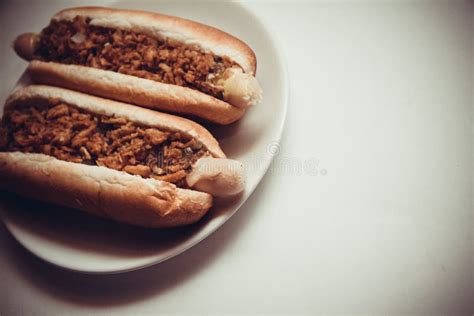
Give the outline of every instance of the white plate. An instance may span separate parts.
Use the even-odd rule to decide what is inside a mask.
[[[205,218],[197,224],[189,227],[169,230],[159,230],[136,228],[107,221],[76,211],[24,199],[19,199],[7,194],[1,194],[3,219],[8,229],[21,244],[39,257],[53,264],[69,269],[90,273],[112,273],[128,271],[155,264],[170,258],[188,249],[209,235],[222,225],[232,216],[251,194],[259,183],[277,152],[286,114],[288,90],[286,67],[282,56],[274,39],[258,18],[239,4],[232,3],[205,2],[198,4],[179,2],[167,2],[163,3],[134,1],[129,3],[109,2],[109,6],[156,11],[200,21],[220,28],[242,39],[250,45],[257,54],[258,62],[257,77],[264,91],[264,102],[258,106],[251,108],[241,122],[225,127],[211,127],[212,131],[229,157],[244,162],[247,172],[247,182],[245,192],[236,198],[227,201],[217,200],[216,204]],[[45,26],[48,21],[35,21],[38,30]],[[51,9],[51,16],[58,8],[44,8]],[[25,75],[20,85],[29,79]]]

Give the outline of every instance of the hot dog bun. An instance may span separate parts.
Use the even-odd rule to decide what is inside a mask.
[[[191,171],[193,181],[186,179],[192,189],[182,189],[168,182],[131,175],[124,172],[102,167],[62,161],[44,154],[12,152],[0,152],[0,188],[45,201],[87,211],[94,214],[130,224],[149,227],[169,227],[190,224],[200,219],[212,205],[212,196],[222,196],[235,194],[243,190],[244,176],[242,164],[226,158],[216,140],[206,129],[190,120],[130,105],[60,88],[47,86],[29,86],[14,92],[8,99],[5,106],[5,112],[16,106],[34,104],[54,98],[92,113],[109,116],[123,117],[130,121],[143,125],[158,128],[162,130],[180,132],[201,142],[213,156],[199,159],[195,165],[201,165],[200,160],[204,159],[214,166],[213,160],[220,161],[214,165],[218,172],[213,174],[202,172],[202,166],[197,172]],[[201,187],[195,183],[211,182],[210,186]]]
[[[176,113],[200,117],[208,121],[220,124],[229,124],[241,118],[245,114],[245,109],[260,102],[262,98],[261,88],[255,78],[256,68],[256,57],[252,49],[243,42],[229,34],[215,28],[196,22],[176,17],[155,13],[133,10],[126,10],[98,7],[82,7],[63,10],[53,17],[52,21],[72,21],[77,15],[90,19],[90,25],[135,32],[156,38],[167,38],[218,56],[224,56],[242,67],[228,69],[222,77],[215,83],[223,92],[223,100],[200,91],[185,87],[113,72],[109,70],[97,69],[79,65],[64,65],[58,62],[40,63],[32,63],[29,68],[35,83],[55,85],[150,108]],[[15,51],[25,60],[34,60],[34,46],[39,43],[39,35],[28,33],[19,36],[14,44]]]

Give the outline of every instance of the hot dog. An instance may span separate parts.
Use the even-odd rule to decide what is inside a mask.
[[[229,124],[241,118],[248,107],[257,104],[262,98],[262,91],[255,77],[256,69],[256,56],[249,46],[229,34],[209,26],[181,18],[148,12],[96,7],[83,7],[64,10],[54,15],[50,23],[40,34],[28,33],[20,35],[14,42],[14,49],[21,57],[32,62],[28,68],[35,82],[63,87],[164,111],[195,116],[220,124]]]
[[[237,194],[243,190],[245,178],[242,163],[226,158],[215,138],[203,127],[187,119],[56,87],[33,85],[14,92],[7,100],[0,130],[0,188],[26,196],[82,210],[129,224],[150,227],[166,227],[186,225],[198,221],[212,206],[213,196],[224,196]]]

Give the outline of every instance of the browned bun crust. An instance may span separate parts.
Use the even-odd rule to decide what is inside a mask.
[[[218,56],[226,56],[241,66],[245,72],[254,75],[256,71],[256,56],[252,49],[242,41],[235,37],[225,32],[210,26],[186,19],[152,12],[101,7],[78,7],[65,9],[54,15],[53,20],[71,20],[78,15],[91,18],[91,23],[102,26],[143,33],[155,37],[161,37],[165,36],[182,42],[186,44],[197,45],[203,49],[210,51]]]
[[[62,161],[52,157],[41,154],[29,154],[17,152],[0,152],[0,189],[15,192],[21,195],[85,211],[97,215],[133,225],[148,227],[172,227],[190,224],[199,220],[209,209],[212,205],[212,196],[206,193],[178,188],[173,184],[152,179],[145,179],[122,172],[106,168]]]
[[[76,65],[67,65],[51,62],[31,61],[28,68],[29,73],[34,82],[62,87],[142,106],[157,110],[195,116],[200,117],[208,121],[224,125],[229,124],[241,118],[245,112],[245,109],[233,106],[228,103],[193,89],[163,83],[105,70]]]
[[[85,110],[102,115],[126,117],[129,120],[136,123],[169,131],[178,132],[198,140],[203,144],[214,157],[219,158],[224,158],[226,157],[219,144],[209,131],[202,126],[188,119],[143,108],[119,102],[93,96],[79,92],[56,87],[40,85],[31,85],[16,91],[10,95],[5,104],[5,109],[15,106],[18,103],[35,102],[39,102],[53,98],[58,98],[64,102],[78,107]]]

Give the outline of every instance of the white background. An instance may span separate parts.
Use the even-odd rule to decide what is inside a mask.
[[[474,54],[473,3],[465,1],[425,2],[388,2],[339,1],[335,2],[248,2],[244,4],[267,23],[277,37],[287,58],[290,80],[290,103],[280,154],[256,191],[234,217],[208,239],[178,257],[153,267],[123,275],[91,276],[60,270],[26,253],[0,225],[0,314],[69,314],[78,312],[114,314],[197,313],[256,313],[395,314],[406,313],[423,314],[470,315],[473,311],[473,150],[473,128]],[[45,20],[52,12],[41,12],[39,3],[6,1],[0,4],[0,27],[1,99],[5,98],[26,65],[12,54],[9,44],[19,32],[41,28],[32,17],[38,14]],[[306,161],[316,162],[317,174],[309,173],[302,167]]]

